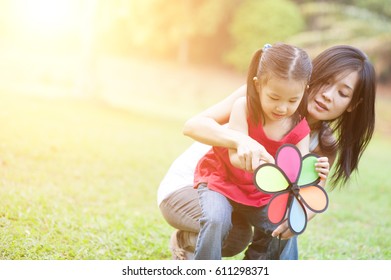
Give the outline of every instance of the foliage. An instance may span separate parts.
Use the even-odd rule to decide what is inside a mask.
[[[326,2],[318,3],[312,2],[300,5],[303,15],[306,20],[306,29],[302,32],[290,37],[288,41],[310,50],[314,56],[321,51],[330,46],[340,44],[349,44],[357,47],[365,51],[376,66],[376,70],[379,77],[385,80],[391,78],[391,44],[390,46],[391,36],[389,30],[391,30],[391,22],[386,18],[368,10],[354,6],[339,4],[331,2]]]
[[[343,0],[339,1],[283,0],[176,0],[169,1],[161,0],[126,1],[121,0],[105,1],[101,0],[83,1],[69,1],[73,16],[68,18],[69,30],[64,33],[56,32],[47,37],[45,25],[38,28],[29,28],[29,20],[35,22],[39,16],[29,5],[22,9],[18,7],[24,1],[1,0],[0,5],[0,33],[4,44],[12,43],[32,47],[38,50],[77,52],[90,53],[93,58],[103,53],[140,56],[176,60],[184,64],[188,63],[207,64],[216,63],[230,65],[241,71],[246,69],[252,53],[264,44],[279,41],[286,41],[304,48],[314,54],[333,44],[352,44],[366,51],[378,65],[377,70],[381,78],[385,80],[391,78],[390,39],[391,6],[388,0]],[[20,17],[26,12],[34,15],[35,21],[26,16]],[[37,9],[45,2],[40,1]],[[40,12],[50,14],[50,10]]]
[[[140,56],[166,58],[184,63],[201,63],[205,64],[218,63],[232,66],[242,72],[247,68],[252,53],[266,43],[285,41],[302,47],[314,54],[333,44],[352,44],[368,52],[374,61],[383,65],[378,66],[379,77],[391,77],[391,68],[387,53],[390,53],[390,6],[386,0],[367,1],[357,0],[328,1],[290,0],[265,0],[261,1],[251,0],[172,0],[169,4],[164,0],[126,1],[106,1],[96,0],[99,7],[96,23],[97,37],[96,44],[105,52],[126,54],[136,54]],[[3,9],[8,7],[3,3]]]
[[[128,43],[128,47],[136,49],[140,51],[162,56],[176,57],[184,60],[188,60],[189,52],[194,52],[192,44],[199,40],[203,40],[203,45],[197,44],[205,52],[210,46],[210,40],[216,37],[220,37],[220,39],[226,39],[220,34],[221,27],[228,19],[236,1],[227,2],[222,0],[172,0],[169,4],[164,0],[147,0],[145,1],[139,1],[123,2],[122,10],[124,11],[121,17],[117,17],[111,24],[117,27],[121,26],[121,29],[127,33]],[[224,40],[219,45],[224,47]],[[108,32],[115,31],[111,27]],[[219,42],[215,39],[214,43]]]
[[[304,26],[304,20],[301,16],[298,6],[290,1],[282,0],[269,0],[261,1],[245,0],[238,9],[229,28],[231,34],[234,42],[234,46],[226,56],[226,61],[242,71],[246,69],[251,59],[251,54],[261,47],[266,43],[274,43],[280,41],[284,41],[290,36],[300,31]]]
[[[391,18],[391,8],[389,0],[370,0],[372,1],[364,0],[331,0],[325,1],[319,0],[321,1],[307,0],[291,0],[299,4],[310,3],[319,4],[321,5],[327,2],[327,3],[331,3],[345,5],[354,6],[365,9],[372,12]],[[318,3],[313,3],[316,2]]]
[[[321,37],[308,35],[309,40],[311,36],[313,44],[321,44],[325,41],[329,40],[336,41],[340,40],[342,41],[351,40],[355,38],[369,37],[387,33],[390,29],[391,23],[387,22],[385,18],[380,17],[376,14],[367,10],[353,6],[349,6],[333,3],[323,2],[325,3],[314,3],[304,4],[300,7],[307,23],[307,31],[317,32],[323,35]],[[304,31],[302,34],[306,34]]]
[[[356,5],[359,7],[367,9],[376,13],[380,15],[383,15],[389,18],[391,18],[391,8],[390,1],[388,0],[373,0],[369,1],[365,0],[352,0],[352,5]]]

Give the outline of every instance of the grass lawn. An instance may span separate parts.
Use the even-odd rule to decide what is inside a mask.
[[[195,108],[190,106],[189,102],[166,100],[173,110],[155,110],[153,114],[139,105],[137,110],[116,108],[97,101],[60,97],[51,99],[33,95],[12,94],[6,91],[0,91],[0,121],[2,129],[0,135],[0,259],[111,259],[149,260],[170,259],[168,243],[172,229],[162,218],[156,203],[156,192],[159,183],[171,163],[191,142],[181,134],[183,122],[203,105],[214,102],[213,98],[204,97],[206,101]],[[299,239],[300,259],[391,259],[391,202],[391,181],[390,172],[391,144],[389,131],[391,99],[384,97],[378,103],[379,129],[361,161],[359,175],[344,189],[331,192],[329,209],[311,221],[306,231]],[[171,112],[180,107],[181,115],[177,116]],[[132,105],[142,104],[143,96]]]
[[[391,147],[390,140],[377,136],[372,141],[361,161],[359,175],[347,186],[342,190],[337,189],[329,193],[330,204],[328,210],[311,221],[307,230],[299,239],[300,249],[300,258],[305,259],[384,259],[391,259],[391,220],[389,216],[391,212],[391,188],[390,165]]]
[[[103,104],[91,103],[61,99],[48,100],[37,97],[15,96],[0,94],[0,121],[2,125],[2,132],[0,136],[1,173],[0,190],[0,258],[5,259],[159,259],[170,258],[166,242],[162,242],[171,232],[162,219],[156,205],[156,188],[169,163],[187,144],[180,135],[180,123],[162,118],[158,119],[114,109]],[[173,143],[172,139],[180,140]]]

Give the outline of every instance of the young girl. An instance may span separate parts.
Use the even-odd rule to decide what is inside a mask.
[[[250,136],[265,147],[268,153],[274,156],[278,148],[285,143],[295,144],[304,156],[309,150],[309,127],[306,121],[300,114],[306,106],[303,97],[305,89],[309,81],[312,69],[312,65],[307,53],[298,48],[280,43],[272,46],[268,46],[256,52],[250,65],[247,81],[247,97],[238,99],[233,106],[229,122],[229,128]],[[231,216],[233,211],[241,214],[257,229],[269,233],[273,232],[274,226],[267,221],[264,209],[271,196],[258,191],[253,184],[253,174],[236,167],[241,167],[241,161],[236,150],[219,147],[214,147],[199,161],[195,174],[195,186],[198,190],[202,215],[200,219],[201,230],[195,248],[195,259],[221,259],[222,244],[231,227]],[[322,158],[321,178],[325,179],[328,173],[328,163],[327,158]],[[261,162],[252,165],[254,170]]]

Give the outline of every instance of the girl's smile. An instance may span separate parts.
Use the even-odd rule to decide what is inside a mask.
[[[279,120],[285,117],[285,114],[272,113],[272,115],[275,119]]]

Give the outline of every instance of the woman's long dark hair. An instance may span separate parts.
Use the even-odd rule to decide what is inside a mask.
[[[320,90],[329,81],[341,74],[357,71],[358,75],[358,80],[354,88],[353,97],[349,106],[352,110],[346,111],[339,117],[334,120],[328,121],[323,121],[319,135],[319,142],[321,150],[326,154],[337,154],[334,177],[331,179],[332,187],[346,183],[353,171],[357,170],[358,164],[362,155],[373,135],[375,123],[375,110],[376,78],[375,71],[366,54],[358,49],[351,46],[340,45],[329,48],[317,56],[313,61],[313,73],[309,85],[309,95],[314,94]],[[336,133],[336,140],[331,142],[326,139],[330,139],[330,126]]]

